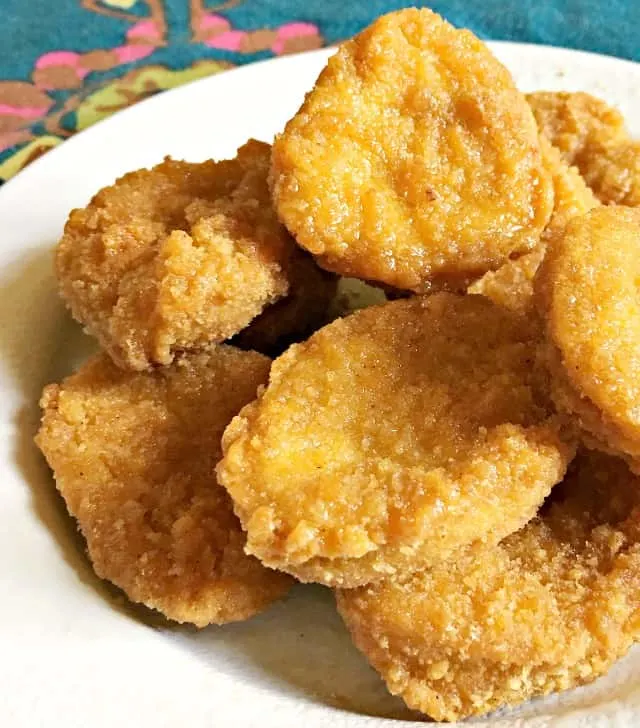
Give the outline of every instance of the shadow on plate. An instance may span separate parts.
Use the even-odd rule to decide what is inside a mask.
[[[53,535],[64,557],[83,580],[89,578],[90,570],[82,555],[83,551],[80,538],[54,486],[50,472],[33,441],[39,422],[38,400],[43,386],[56,375],[50,371],[52,362],[56,361],[60,327],[66,315],[57,295],[52,270],[52,256],[50,247],[37,251],[33,251],[22,260],[5,269],[0,284],[0,295],[3,305],[0,311],[0,358],[17,401],[13,415],[13,453],[16,464],[30,488],[34,512]]]
[[[354,646],[337,612],[331,590],[315,585],[297,585],[288,597],[252,620],[219,628],[211,627],[199,632],[182,631],[172,635],[202,660],[243,680],[250,679],[298,699],[302,698],[350,712],[376,717],[424,721],[424,717],[409,710],[400,699],[390,695],[381,680]]]
[[[85,554],[85,544],[57,491],[50,471],[33,441],[39,425],[40,412],[38,402],[43,387],[66,376],[95,350],[95,345],[70,318],[58,297],[52,270],[52,246],[33,252],[17,263],[5,269],[0,280],[0,300],[4,301],[0,313],[0,359],[18,396],[13,418],[13,458],[30,490],[33,512],[53,537],[61,555],[72,568],[82,582],[91,586],[115,608],[151,624],[158,624],[152,611],[131,605],[120,591],[95,575]]]

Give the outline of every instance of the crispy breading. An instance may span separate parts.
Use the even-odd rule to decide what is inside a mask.
[[[592,439],[591,444],[628,457],[634,467],[640,467],[640,309],[637,291],[640,255],[640,209],[618,206],[602,206],[569,222],[566,228],[550,240],[546,256],[535,279],[536,303],[545,322],[546,338],[545,356],[552,376],[552,395],[558,407],[575,418]]]
[[[553,197],[550,178],[542,163],[535,121],[523,95],[517,89],[509,73],[473,33],[456,29],[430,10],[413,8],[383,16],[355,38],[339,46],[300,109],[273,144],[271,181],[278,215],[302,246],[314,254],[323,267],[345,275],[385,283],[398,288],[424,291],[431,287],[460,285],[535,247],[552,211]]]
[[[640,142],[631,139],[606,145],[601,148],[588,148],[580,162],[581,171],[588,185],[592,188],[599,199],[606,204],[616,204],[633,207],[640,207]]]
[[[442,721],[457,720],[593,681],[623,655],[640,635],[640,480],[631,474],[622,461],[598,453],[584,454],[577,459],[565,481],[553,491],[549,502],[534,521],[496,546],[472,549],[458,559],[424,572],[337,594],[338,607],[356,643],[385,680],[391,693],[402,696],[408,705]]]
[[[585,92],[556,92],[540,91],[527,94],[526,98],[533,112],[540,131],[553,145],[559,149],[568,164],[577,166],[585,151],[594,145],[624,140],[628,137],[623,117],[618,110],[609,105],[605,101]]]
[[[587,183],[602,203],[640,206],[640,143],[633,141],[629,135],[621,113],[602,100],[583,92],[537,92],[528,95],[527,99],[533,111],[540,129],[561,152],[566,162],[577,167]]]
[[[303,255],[274,215],[267,183],[271,147],[261,142],[250,141],[239,150],[235,159],[218,162],[188,163],[168,159],[151,170],[133,171],[99,192],[85,208],[72,211],[56,253],[56,270],[62,296],[75,316],[100,342],[119,366],[139,370],[170,363],[177,351],[195,349],[227,339],[246,327],[266,306],[289,294],[293,272],[304,274],[314,264]]]
[[[264,356],[222,345],[207,351],[177,357],[172,365],[149,372],[128,372],[117,368],[105,354],[97,355],[61,384],[46,387],[42,396],[43,420],[36,441],[53,470],[59,490],[85,538],[95,573],[122,588],[131,600],[142,603],[179,622],[191,622],[199,626],[245,619],[260,611],[285,593],[293,581],[288,576],[269,570],[243,551],[245,539],[226,492],[215,481],[215,466],[221,455],[220,437],[229,420],[255,396],[256,389],[266,381],[271,362]]]
[[[584,214],[600,204],[575,167],[568,166],[561,156],[560,152],[543,137],[540,142],[544,161],[552,177],[554,190],[554,207],[552,216],[542,235],[540,243],[534,251],[508,262],[496,271],[489,272],[468,288],[468,292],[485,295],[494,301],[512,310],[530,315],[533,311],[533,281],[538,268],[545,255],[547,240],[563,228],[572,217]]]
[[[232,421],[223,436],[224,458],[218,467],[218,479],[228,490],[247,535],[247,551],[302,580],[351,587],[400,571],[439,561],[474,540],[498,540],[530,520],[553,485],[561,479],[573,450],[563,440],[545,393],[546,380],[539,379],[534,365],[538,337],[526,320],[481,297],[441,293],[391,302],[358,311],[321,329],[303,344],[293,346],[273,364],[268,387]]]

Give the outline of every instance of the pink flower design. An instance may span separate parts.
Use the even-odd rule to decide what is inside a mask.
[[[113,49],[120,63],[124,64],[136,61],[152,54],[156,47],[152,45],[132,44],[134,45],[124,45]]]
[[[46,53],[36,60],[35,67],[37,69],[41,69],[53,66],[77,66],[80,58],[80,54],[72,51],[59,50]]]
[[[48,110],[47,106],[38,107],[18,106],[8,104],[0,103],[0,115],[9,115],[19,117],[26,120],[37,119],[45,115]]]
[[[201,16],[199,28],[202,30],[213,30],[220,33],[232,30],[231,29],[231,23],[225,18],[223,16],[211,13],[208,13]]]
[[[204,44],[211,48],[233,51],[239,51],[243,40],[246,36],[246,32],[234,30],[236,31],[229,31],[222,34],[206,40]]]
[[[159,41],[163,40],[161,34],[156,24],[153,20],[144,20],[135,24],[127,30],[126,35],[127,40],[135,42],[141,39],[144,41],[154,40]]]
[[[227,19],[219,15],[209,13],[202,16],[200,22],[199,29],[205,33],[204,44],[211,48],[233,51],[239,51],[243,40],[247,34],[245,31],[234,30]]]

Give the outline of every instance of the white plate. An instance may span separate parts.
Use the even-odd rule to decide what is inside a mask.
[[[383,726],[389,717],[411,717],[399,701],[388,696],[378,678],[352,646],[325,589],[299,586],[289,599],[248,623],[198,632],[169,626],[128,605],[93,575],[48,472],[31,441],[37,422],[36,401],[43,384],[66,373],[85,343],[57,300],[51,269],[51,251],[71,207],[85,204],[92,193],[125,171],[158,162],[165,154],[192,160],[228,156],[251,135],[269,141],[295,111],[328,56],[327,50],[253,65],[167,92],[133,107],[76,136],[38,160],[0,190],[0,428],[0,670],[0,724],[11,728],[62,725],[66,728],[125,725],[139,728],[233,726],[269,728],[303,725],[307,728]],[[566,50],[502,43],[492,46],[524,90],[563,89],[592,91],[620,107],[636,135],[640,133],[640,65]],[[636,651],[596,684],[489,718],[489,724],[503,728],[638,726],[640,722],[640,653]]]

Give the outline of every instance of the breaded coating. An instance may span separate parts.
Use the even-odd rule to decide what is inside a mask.
[[[298,112],[273,144],[271,183],[278,215],[301,245],[314,254],[323,267],[336,272],[420,292],[432,287],[460,285],[535,247],[551,214],[553,202],[551,182],[542,164],[535,121],[523,95],[516,88],[510,74],[470,31],[458,30],[428,9],[407,9],[381,17],[359,35],[342,45],[329,62]]]
[[[640,637],[640,482],[621,461],[602,454],[581,455],[562,485],[557,487],[537,518],[495,547],[482,546],[434,569],[358,589],[337,592],[338,607],[357,645],[385,680],[391,693],[401,696],[409,706],[441,721],[451,721],[521,703],[533,697],[587,683],[602,675]]]
[[[289,269],[290,288],[289,295],[270,306],[245,329],[235,336],[230,343],[245,349],[255,350],[270,356],[280,355],[289,345],[303,340],[316,330],[331,320],[331,310],[338,286],[338,277],[318,267],[308,254],[300,254],[295,256]]]
[[[218,466],[218,478],[230,494],[247,536],[247,550],[269,566],[289,572],[302,580],[352,588],[396,572],[435,563],[476,539],[496,541],[524,525],[533,516],[553,485],[561,479],[572,454],[571,446],[564,443],[535,369],[537,339],[525,320],[482,297],[442,293],[396,301],[360,310],[319,330],[305,344],[295,345],[273,363],[268,387],[232,421],[223,436],[224,458]]]
[[[246,327],[266,306],[289,294],[291,270],[304,271],[312,265],[301,253],[273,212],[267,182],[270,154],[270,145],[251,140],[239,150],[236,159],[219,162],[189,163],[168,159],[152,169],[132,172],[100,191],[84,209],[72,210],[56,253],[56,268],[61,294],[75,318],[86,326],[120,367],[143,370],[154,364],[169,364],[179,350],[192,350],[227,339]]]
[[[640,144],[630,139],[621,113],[603,101],[586,93],[552,92],[536,92],[526,96],[540,129],[561,152],[567,164],[576,166],[600,201],[605,204],[640,205]]]
[[[623,116],[615,109],[602,100],[585,92],[549,92],[541,91],[527,94],[526,98],[533,112],[540,131],[561,153],[568,164],[580,167],[580,160],[590,147],[628,139]]]
[[[581,163],[581,171],[588,185],[592,188],[599,199],[606,204],[616,204],[633,207],[640,207],[640,142],[629,139],[621,142],[609,144],[600,148],[591,148],[586,151]]]
[[[587,185],[576,167],[567,165],[558,149],[552,145],[546,137],[541,137],[540,144],[545,165],[551,175],[554,192],[554,203],[553,212],[548,224],[543,233],[541,243],[545,244],[556,232],[564,228],[568,221],[574,217],[583,215],[600,204],[591,190]]]
[[[545,137],[540,139],[544,162],[552,177],[554,190],[554,207],[552,216],[542,235],[540,244],[530,253],[508,262],[496,271],[489,272],[468,288],[468,292],[484,295],[496,302],[514,311],[529,315],[533,314],[533,281],[538,268],[545,255],[547,240],[561,230],[572,217],[584,214],[598,205],[598,201],[575,167],[569,167],[563,159],[558,149],[554,148]]]
[[[570,221],[564,231],[554,236],[549,243],[546,257],[538,272],[535,283],[537,305],[545,321],[547,363],[552,374],[552,395],[559,409],[573,416],[591,437],[590,444],[628,457],[635,469],[640,467],[640,306],[637,287],[640,270],[640,210],[619,206],[602,206]]]
[[[130,599],[162,612],[172,620],[203,626],[247,619],[284,594],[293,581],[288,576],[266,569],[254,558],[243,553],[245,538],[225,490],[216,483],[215,466],[221,455],[220,439],[224,428],[241,407],[254,398],[258,387],[266,382],[270,361],[261,355],[222,345],[199,353],[178,356],[172,365],[146,373],[127,372],[116,367],[106,354],[97,355],[61,384],[45,387],[41,402],[44,417],[36,441],[55,474],[57,487],[86,540],[88,552],[96,573],[124,590]]]

